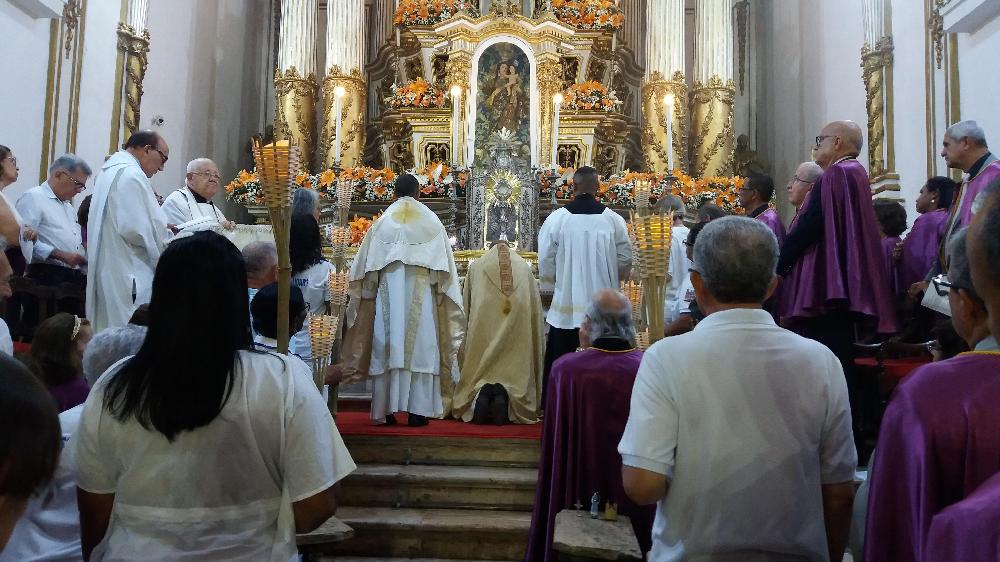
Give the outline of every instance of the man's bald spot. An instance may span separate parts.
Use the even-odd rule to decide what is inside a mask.
[[[800,180],[806,183],[814,183],[823,175],[823,170],[821,166],[812,161],[808,161],[801,164],[796,171],[796,177]]]
[[[863,131],[857,123],[847,120],[842,121],[835,121],[828,124],[823,130],[821,136],[836,136],[841,138],[844,143],[852,147],[859,155],[863,145]]]
[[[631,304],[627,297],[620,291],[613,289],[602,289],[595,293],[592,298],[593,303],[595,308],[602,313],[610,315],[622,314],[631,309]]]

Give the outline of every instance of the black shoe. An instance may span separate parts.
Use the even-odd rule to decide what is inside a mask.
[[[389,414],[385,419],[385,425],[392,426],[399,424],[393,414]]]
[[[472,419],[472,423],[480,425],[485,425],[490,423],[489,418],[489,405],[491,400],[492,394],[490,391],[490,385],[485,385],[480,388],[479,394],[476,400]]]
[[[509,398],[505,388],[502,385],[496,384],[494,390],[493,397],[490,403],[489,414],[490,422],[495,425],[506,425],[509,421],[508,415],[509,403]]]
[[[410,427],[421,427],[430,424],[427,417],[410,413],[407,425]]]

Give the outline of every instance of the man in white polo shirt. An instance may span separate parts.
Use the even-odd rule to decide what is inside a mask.
[[[26,224],[37,231],[37,236],[26,275],[42,285],[55,286],[65,283],[74,284],[82,290],[86,282],[86,254],[73,198],[84,190],[92,171],[83,159],[73,154],[66,154],[59,157],[50,165],[46,181],[24,193],[15,206]]]
[[[846,384],[839,361],[825,346],[778,327],[761,305],[774,290],[778,248],[774,234],[764,223],[743,217],[726,217],[705,225],[696,242],[691,279],[699,306],[708,316],[691,332],[659,341],[644,355],[633,390],[629,420],[620,444],[625,492],[638,504],[658,503],[650,560],[657,562],[680,560],[715,561],[840,560],[844,552],[849,524],[856,459]]]

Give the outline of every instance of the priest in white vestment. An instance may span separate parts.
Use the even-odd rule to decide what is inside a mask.
[[[114,154],[105,162],[95,183],[88,223],[88,277],[86,301],[86,311],[96,334],[106,328],[126,325],[135,309],[150,301],[153,275],[156,265],[170,235],[166,219],[156,199],[149,179],[163,168],[170,152],[167,143],[156,132],[140,131],[130,137],[123,150]]]
[[[676,320],[678,316],[676,309],[682,305],[677,304],[686,298],[682,287],[690,269],[691,263],[687,256],[687,250],[684,244],[690,230],[683,222],[686,210],[682,199],[675,195],[667,195],[657,202],[656,209],[660,212],[672,216],[672,242],[668,268],[668,276],[665,294],[664,309],[664,325],[668,326]]]
[[[375,425],[396,423],[394,412],[408,412],[410,426],[425,426],[429,417],[439,418],[449,413],[456,374],[457,351],[462,341],[464,320],[461,289],[447,233],[439,218],[419,201],[419,184],[413,176],[406,174],[398,177],[395,184],[396,200],[371,227],[361,244],[349,276],[350,303],[347,317],[348,333],[345,337],[345,355],[349,361],[356,342],[360,343],[353,376],[370,376],[373,384],[371,418]]]
[[[219,189],[221,176],[215,163],[207,158],[199,158],[191,161],[187,166],[186,184],[167,196],[163,203],[162,208],[169,224],[180,226],[196,221],[204,226],[191,225],[197,230],[221,226],[227,230],[235,229],[235,223],[228,220],[212,201]]]
[[[632,260],[632,252],[625,219],[596,200],[599,183],[597,171],[591,167],[581,167],[574,174],[574,200],[550,214],[540,229],[538,246],[540,291],[544,300],[551,295],[551,302],[546,317],[549,330],[545,356],[543,388],[543,405],[548,376],[554,361],[565,354],[575,351],[579,344],[579,328],[592,297],[598,290],[610,288],[618,289],[620,281],[629,279]]]

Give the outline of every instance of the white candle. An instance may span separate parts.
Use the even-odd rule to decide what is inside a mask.
[[[559,125],[561,105],[563,102],[563,96],[560,92],[553,96],[554,110],[552,141],[552,149],[551,159],[552,167],[554,170],[558,168],[558,141]]]
[[[452,123],[452,134],[451,153],[452,167],[461,166],[460,158],[462,154],[462,150],[460,146],[461,130],[461,101],[462,87],[456,84],[452,86],[451,90],[453,110]]]
[[[668,92],[664,99],[666,116],[667,156],[667,172],[672,174],[674,169],[673,128],[672,124],[674,111],[674,94]]]
[[[334,109],[335,116],[334,149],[334,161],[335,165],[339,166],[341,161],[341,138],[342,116],[342,99],[347,92],[343,86],[338,85],[334,89],[335,104]]]
[[[617,32],[614,32],[613,34],[611,50],[612,53],[616,52],[617,48]]]

